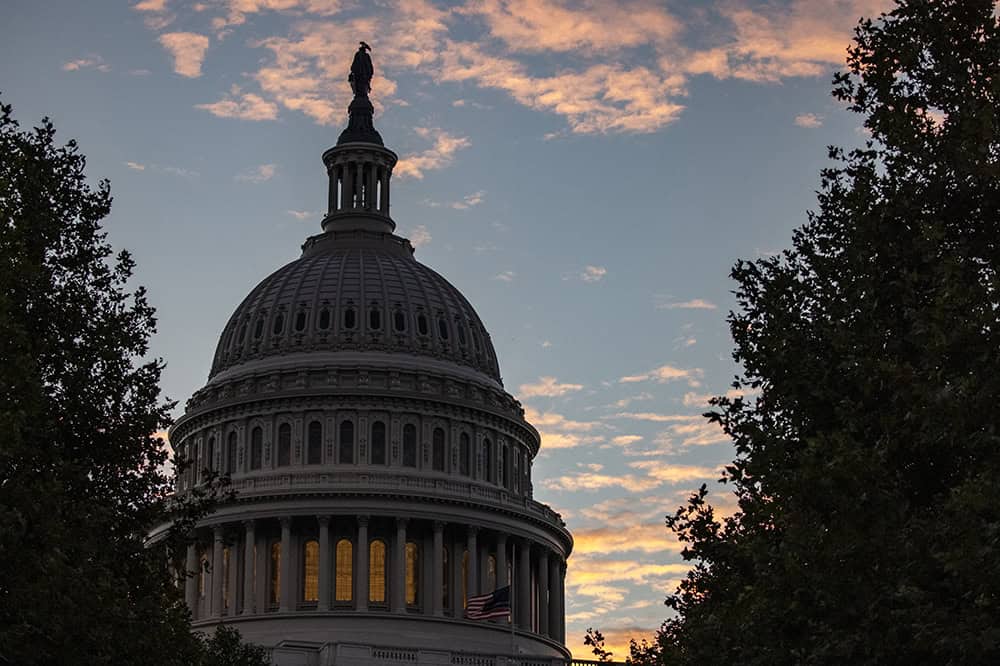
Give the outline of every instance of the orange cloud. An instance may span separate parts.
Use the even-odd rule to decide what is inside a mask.
[[[399,160],[394,170],[396,176],[402,178],[410,177],[422,180],[425,171],[443,168],[451,163],[456,152],[471,145],[469,138],[456,136],[438,128],[425,128],[419,127],[414,130],[422,137],[433,140],[433,147],[414,155],[405,156]]]
[[[669,365],[664,365],[647,372],[635,375],[624,376],[619,379],[619,383],[634,383],[646,381],[654,381],[658,383],[665,383],[673,381],[684,380],[690,385],[694,387],[699,386],[703,372],[700,368],[686,369],[677,368]]]
[[[630,474],[613,475],[589,472],[576,473],[547,479],[542,483],[546,489],[557,491],[566,491],[595,490],[618,487],[631,492],[645,492],[661,485],[661,481],[647,476],[643,477]]]
[[[223,99],[213,103],[199,104],[195,108],[206,110],[216,116],[226,118],[235,118],[256,121],[277,119],[278,109],[277,105],[264,99],[260,96],[252,93],[241,93],[239,86],[233,86],[229,94]]]
[[[170,52],[174,59],[174,72],[189,78],[196,78],[202,76],[201,68],[209,42],[208,37],[200,34],[188,32],[165,33],[159,37],[159,42]]]
[[[523,398],[538,397],[557,397],[584,389],[583,385],[570,383],[559,383],[555,377],[549,376],[542,376],[536,384],[522,384],[519,388],[519,396]]]

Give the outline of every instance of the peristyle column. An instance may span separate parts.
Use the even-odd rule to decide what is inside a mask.
[[[280,521],[281,527],[281,539],[279,585],[280,585],[279,612],[287,612],[292,610],[293,586],[291,578],[292,552],[291,517],[282,517]]]
[[[354,586],[355,608],[359,611],[367,611],[368,606],[369,590],[368,585],[369,581],[368,566],[369,568],[368,516],[357,516],[357,542],[355,548],[355,575]]]
[[[538,565],[537,574],[538,604],[537,602],[538,614],[538,633],[542,635],[549,635],[549,577],[548,554],[547,549],[543,546],[537,560]]]
[[[222,613],[222,598],[224,574],[223,556],[224,540],[224,534],[222,526],[216,526],[213,531],[213,549],[211,579],[211,616],[215,618],[221,617]]]
[[[254,556],[256,539],[255,534],[255,524],[253,520],[247,520],[243,523],[245,531],[244,556],[243,559],[243,604],[242,615],[249,615],[254,612],[255,602],[254,586],[255,562]]]
[[[519,556],[516,576],[517,593],[515,601],[515,610],[518,627],[526,631],[531,631],[531,593],[530,589],[531,573],[530,542],[526,539],[517,544]]]
[[[444,565],[443,558],[443,535],[444,523],[439,521],[434,521],[433,526],[432,580],[430,593],[431,595],[433,614],[437,617],[443,615],[443,569]]]
[[[318,600],[318,610],[329,610],[330,606],[331,583],[330,579],[331,567],[330,526],[330,516],[319,516],[319,570],[318,583],[319,587]]]
[[[466,568],[466,574],[467,598],[478,595],[480,587],[479,582],[477,534],[479,528],[475,526],[469,526],[467,529],[467,541],[466,546],[468,554],[468,564]]]
[[[197,604],[199,565],[196,543],[188,544],[185,569],[186,570],[185,591],[185,600],[191,612],[193,618],[197,618]]]
[[[561,558],[557,555],[553,553],[549,560],[548,593],[549,618],[548,625],[550,637],[559,639],[559,632],[561,609],[561,598],[559,592],[559,583],[561,579],[561,571],[562,565]]]
[[[394,554],[390,586],[392,605],[392,611],[399,613],[406,613],[405,589],[406,585],[406,556],[405,549],[407,537],[407,520],[403,518],[396,518],[396,536],[394,544]]]

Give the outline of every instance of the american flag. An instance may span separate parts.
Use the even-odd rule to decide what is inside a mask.
[[[472,620],[478,620],[505,617],[510,614],[510,586],[506,586],[488,594],[471,597],[467,600],[466,609],[466,618]]]

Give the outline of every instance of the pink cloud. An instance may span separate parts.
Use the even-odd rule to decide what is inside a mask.
[[[159,42],[170,52],[174,59],[174,72],[189,78],[201,77],[201,68],[209,42],[208,37],[200,34],[188,32],[165,33],[159,37]]]

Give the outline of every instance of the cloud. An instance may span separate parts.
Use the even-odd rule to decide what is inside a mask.
[[[548,376],[544,376],[539,378],[538,382],[534,384],[522,384],[519,388],[519,397],[523,398],[538,397],[557,397],[562,396],[568,393],[578,391],[584,388],[582,384],[563,383],[559,383],[555,377]]]
[[[507,270],[508,271],[503,271],[495,275],[492,279],[506,282],[512,282],[517,274],[513,271]]]
[[[607,272],[606,268],[602,266],[587,265],[581,273],[568,273],[563,275],[563,280],[579,279],[584,282],[590,283],[597,282],[603,279]]]
[[[550,348],[553,346],[551,341],[547,340],[545,340],[540,343],[542,348]]]
[[[659,413],[645,412],[636,413],[627,412],[614,414],[612,418],[619,418],[655,422],[689,422],[703,420],[704,416],[696,415],[660,414]]]
[[[643,437],[638,435],[620,435],[612,438],[611,442],[616,445],[621,446],[626,446],[643,440]]]
[[[487,0],[465,5],[461,11],[466,14],[478,16],[486,23],[492,35],[504,41],[509,50],[515,51],[538,52],[543,51],[597,53],[619,52],[624,49],[673,39],[680,30],[681,24],[662,8],[652,4],[624,3],[607,0],[589,0],[582,2],[556,2],[552,0]]]
[[[710,400],[720,394],[706,393],[702,394],[693,392],[684,393],[683,400],[683,404],[689,407],[710,408],[709,401]],[[731,400],[740,397],[744,397],[755,394],[755,391],[748,391],[741,389],[729,389],[723,394]]]
[[[276,175],[277,169],[276,164],[263,164],[256,167],[246,170],[235,176],[235,180],[242,182],[261,183],[270,180]]]
[[[162,12],[166,10],[167,0],[143,0],[133,6],[133,9],[138,11],[155,12]]]
[[[133,170],[140,171],[144,171],[146,168],[146,166],[140,163],[130,161],[125,162],[127,167]]]
[[[529,406],[525,406],[525,419],[538,429],[544,450],[572,448],[604,441],[604,437],[600,435],[590,435],[580,434],[606,428],[606,425],[598,421],[577,421],[569,419],[560,414],[553,412],[540,412]],[[600,471],[598,468],[590,471]]]
[[[174,32],[164,34],[159,37],[159,42],[170,52],[174,59],[174,72],[189,78],[196,78],[202,76],[201,68],[209,42],[208,36],[190,32]]]
[[[444,168],[452,162],[454,155],[458,150],[468,147],[471,143],[468,138],[456,136],[438,128],[416,127],[415,131],[422,137],[433,141],[433,147],[418,153],[401,158],[394,169],[394,174],[401,178],[411,177],[422,180],[425,171]]]
[[[705,482],[716,480],[721,476],[722,467],[710,467],[695,465],[684,465],[674,464],[658,460],[648,460],[629,463],[630,467],[644,471],[650,478],[665,484],[673,484],[697,481]]]
[[[463,197],[462,201],[453,202],[449,204],[451,208],[460,210],[469,208],[481,204],[485,193],[484,189]]]
[[[619,379],[619,383],[634,383],[646,381],[654,381],[658,383],[665,383],[675,381],[686,381],[690,386],[695,387],[700,386],[700,379],[703,375],[703,371],[699,368],[685,369],[678,368],[668,365],[663,365],[648,372],[635,375],[624,376]]]
[[[62,65],[63,71],[78,71],[84,69],[95,69],[101,72],[107,72],[111,70],[110,65],[106,64],[101,56],[97,55],[87,57],[69,61]]]
[[[654,307],[657,309],[696,309],[713,310],[717,309],[717,305],[699,298],[679,302],[659,303]]]
[[[253,121],[272,120],[278,118],[278,108],[276,104],[265,99],[255,93],[242,93],[239,87],[234,85],[228,95],[219,101],[212,103],[197,104],[196,108],[206,110],[218,117],[227,118],[234,118]]]
[[[543,485],[547,490],[572,492],[583,491],[592,491],[611,488],[619,488],[631,492],[646,492],[661,485],[661,481],[648,476],[638,476],[631,474],[606,474],[587,472],[548,478],[543,481]]]
[[[817,128],[822,126],[823,122],[822,116],[812,113],[805,113],[795,116],[794,121],[795,125],[805,128]]]
[[[291,210],[287,210],[286,213],[291,216],[298,220],[305,220],[317,217],[323,214],[323,213],[316,211],[307,211]]]
[[[431,242],[432,238],[431,234],[428,230],[425,225],[418,225],[410,234],[409,240],[413,247],[418,248],[426,245]]]

